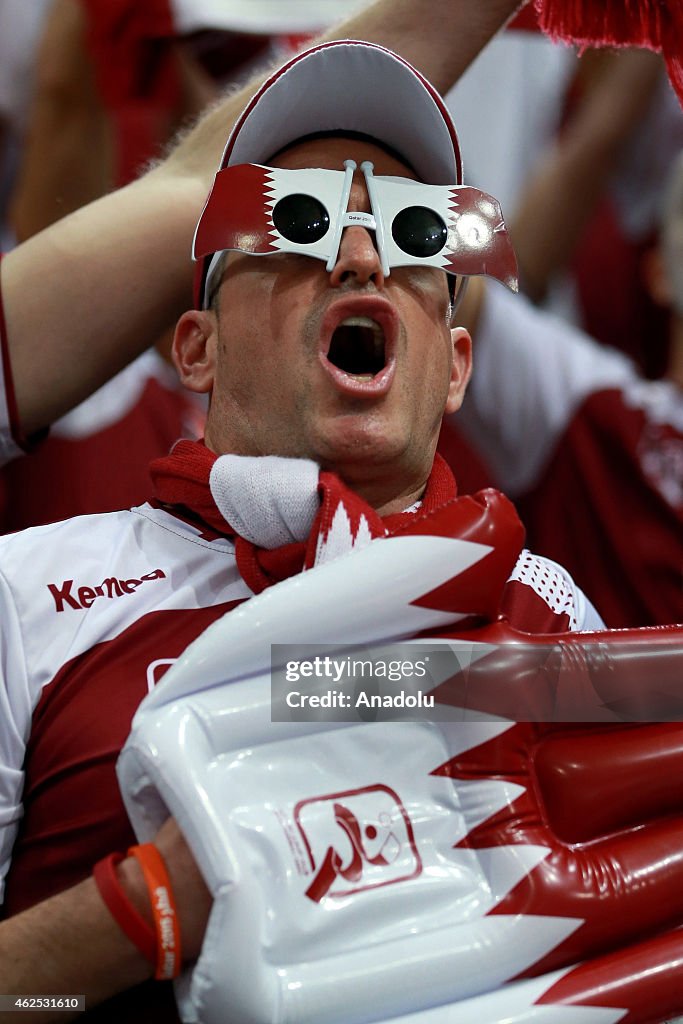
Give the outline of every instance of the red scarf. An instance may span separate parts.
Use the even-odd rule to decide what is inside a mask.
[[[451,536],[492,546],[492,552],[458,578],[458,601],[462,604],[463,587],[467,588],[467,609],[470,614],[491,621],[498,612],[503,588],[516,562],[523,543],[524,531],[513,505],[499,492],[489,489],[472,496],[457,497],[455,479],[446,463],[437,454],[420,506],[414,510],[382,517],[333,473],[320,471],[318,485],[319,508],[307,539],[268,550],[240,536],[220,512],[210,488],[209,477],[218,457],[201,443],[184,440],[177,443],[170,454],[152,462],[151,471],[157,502],[208,527],[215,535],[226,536],[234,541],[237,566],[244,580],[254,593],[297,573],[377,538],[403,533]],[[440,594],[438,599],[441,603],[448,596]]]

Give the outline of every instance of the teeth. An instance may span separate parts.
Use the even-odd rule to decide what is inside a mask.
[[[374,320],[368,317],[362,316],[350,316],[341,321],[339,326],[358,328],[370,329],[376,337],[383,337],[383,331],[379,324]]]
[[[363,316],[350,316],[341,321],[341,325],[355,327],[362,327],[369,328],[374,330],[381,331],[379,324],[373,319]]]

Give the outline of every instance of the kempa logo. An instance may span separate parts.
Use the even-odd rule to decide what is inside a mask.
[[[98,598],[106,598],[110,599],[134,593],[143,583],[157,579],[166,578],[166,574],[160,569],[156,569],[138,578],[122,579],[112,577],[104,579],[98,586],[80,586],[73,592],[74,580],[64,580],[61,586],[51,583],[46,585],[54,599],[57,612],[63,612],[67,607],[76,610],[88,609]]]

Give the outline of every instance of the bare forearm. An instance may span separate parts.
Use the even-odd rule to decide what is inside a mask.
[[[93,879],[89,879],[9,919],[0,925],[0,993],[17,994],[83,995],[89,1008],[152,977],[153,968],[119,927],[105,904]],[[193,857],[174,819],[168,818],[157,834],[154,841],[166,867],[180,932],[180,945],[184,960],[193,962],[199,955],[212,902],[211,896]],[[140,864],[134,856],[128,856],[121,861],[116,869],[121,890],[151,927],[153,919],[149,893]],[[20,1011],[23,1023],[54,1019],[54,1011],[37,1012]]]
[[[328,38],[359,38],[378,43],[396,51],[425,74],[440,92],[446,92],[466,69],[487,42],[509,19],[522,4],[522,0],[382,0],[344,24],[342,31],[336,28],[328,34]]]
[[[0,924],[0,992],[7,994],[85,995],[86,1006],[90,1008],[120,991],[151,977],[152,968],[120,930],[103,903],[91,878]],[[3,1015],[3,1019],[27,1022],[54,1019],[54,1011],[22,1011]],[[60,1019],[73,1019],[78,1016],[60,1012]]]

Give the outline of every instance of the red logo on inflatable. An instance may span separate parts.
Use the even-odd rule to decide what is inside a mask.
[[[387,786],[378,785],[331,794],[299,802],[294,811],[294,817],[307,851],[314,876],[304,895],[318,904],[327,896],[339,898],[378,887],[403,882],[421,874],[422,865],[415,841],[412,823],[398,795]]]

